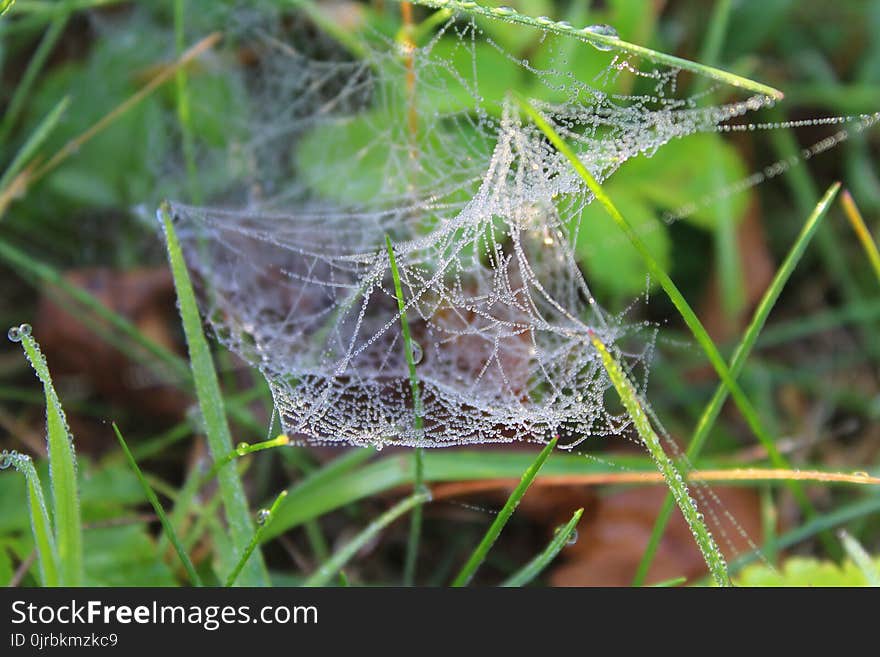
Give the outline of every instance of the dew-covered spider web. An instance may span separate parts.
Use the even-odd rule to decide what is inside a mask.
[[[373,29],[342,45],[305,19],[254,19],[238,33],[239,53],[231,66],[247,93],[247,102],[224,115],[234,143],[239,184],[222,190],[214,207],[172,203],[172,215],[207,318],[221,342],[263,373],[270,386],[283,428],[293,438],[312,443],[431,446],[546,440],[559,434],[561,445],[572,447],[589,437],[622,433],[630,421],[604,403],[611,384],[587,335],[590,329],[611,347],[638,384],[645,386],[653,332],[603,310],[577,261],[573,245],[592,229],[579,219],[593,198],[567,161],[521,111],[511,89],[528,99],[572,146],[597,180],[605,181],[629,158],[651,155],[669,141],[710,130],[773,101],[761,95],[722,105],[711,104],[712,88],[690,97],[678,92],[679,70],[550,34],[539,35],[534,57],[514,58],[480,21],[452,15],[417,37],[393,38]],[[386,238],[392,242],[413,344],[405,344]],[[407,353],[411,349],[417,377],[411,379]]]

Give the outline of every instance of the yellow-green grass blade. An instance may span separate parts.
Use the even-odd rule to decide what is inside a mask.
[[[591,330],[589,339],[600,355],[604,367],[611,381],[630,417],[634,426],[667,484],[694,536],[704,559],[715,582],[720,586],[730,585],[726,562],[704,522],[702,517],[689,493],[682,477],[666,454],[634,387],[618,363],[600,339]]]
[[[416,492],[400,502],[376,519],[325,562],[302,584],[307,587],[324,586],[337,575],[340,571],[357,552],[387,526],[413,508],[431,500],[428,492]]]
[[[42,486],[38,475],[30,457],[14,452],[4,452],[0,456],[0,469],[4,469],[10,465],[25,477],[28,495],[29,511],[31,526],[34,539],[41,584],[47,587],[55,587],[60,585],[59,567],[58,556],[47,506],[44,498]]]
[[[165,233],[168,255],[179,302],[180,312],[189,353],[196,392],[205,426],[209,450],[214,461],[222,459],[232,447],[232,440],[226,418],[225,407],[210,349],[204,334],[194,291],[167,204],[162,204],[159,213]],[[233,547],[240,555],[246,550],[254,531],[244,490],[236,469],[228,467],[218,471],[218,482],[222,496]],[[253,558],[246,564],[240,576],[243,585],[255,586],[268,585],[269,581],[261,553],[257,551]]]
[[[878,282],[880,282],[880,252],[852,196],[848,190],[844,190],[842,197],[842,202],[845,213],[862,246],[866,253],[873,269]]]
[[[778,298],[820,225],[840,187],[840,183],[834,183],[826,192],[809,216],[785,259],[762,297],[747,328],[730,361],[730,372],[733,377],[739,376]],[[720,384],[701,414],[686,451],[688,458],[693,461],[699,456],[709,436],[711,430],[729,394],[726,385]],[[636,573],[633,584],[638,585],[643,583],[655,554],[672,511],[673,499],[668,495],[655,522],[652,533]]]
[[[78,490],[76,476],[76,460],[73,442],[62,406],[53,385],[46,361],[28,326],[23,324],[14,336],[10,335],[12,339],[20,341],[27,357],[43,386],[46,403],[47,438],[55,531],[55,542],[59,560],[60,583],[64,586],[82,586],[84,576],[82,531]]]
[[[559,553],[569,542],[583,513],[584,509],[580,508],[573,515],[569,522],[557,530],[554,537],[544,550],[521,569],[508,578],[501,586],[506,587],[520,587],[529,583],[543,571],[556,557]]]
[[[165,532],[173,546],[193,586],[202,587],[202,582],[181,542],[169,520],[157,496],[144,476],[117,425],[113,423],[113,428],[120,445],[129,464],[138,479],[147,498],[154,510]]]
[[[457,587],[465,586],[469,583],[476,571],[483,562],[500,534],[519,504],[522,498],[558,442],[558,436],[554,436],[541,451],[536,459],[523,474],[519,483],[509,497],[501,511],[497,515],[484,536],[458,574],[452,582],[452,586]]]

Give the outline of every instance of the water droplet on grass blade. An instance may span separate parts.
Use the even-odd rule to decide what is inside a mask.
[[[9,340],[16,343],[20,342],[23,338],[31,335],[32,329],[30,325],[26,323],[20,324],[22,325],[10,327],[7,334]]]
[[[259,525],[263,525],[268,519],[270,515],[270,511],[267,509],[262,509],[257,512],[256,516],[256,520]]]
[[[618,31],[612,26],[605,24],[596,24],[584,27],[582,31],[587,33],[619,39]],[[598,50],[607,51],[612,50],[612,46],[592,42],[591,44]]]
[[[412,341],[411,344],[413,362],[417,365],[422,361],[423,357],[423,350],[418,342]]]

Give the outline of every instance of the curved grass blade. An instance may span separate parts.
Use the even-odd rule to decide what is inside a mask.
[[[600,355],[605,369],[624,405],[638,433],[663,476],[694,536],[698,546],[713,578],[719,586],[729,586],[730,582],[725,560],[703,521],[702,517],[688,491],[683,479],[663,449],[660,440],[652,426],[649,418],[643,409],[637,392],[616,360],[597,336],[590,330],[590,340]]]
[[[76,474],[76,460],[73,442],[62,406],[53,385],[46,361],[35,339],[21,327],[18,335],[26,356],[43,385],[46,404],[48,453],[55,525],[55,541],[59,559],[60,583],[65,586],[82,586],[84,572],[83,561],[82,530]]]
[[[139,481],[148,500],[156,513],[165,533],[172,544],[192,584],[197,587],[202,587],[202,582],[191,561],[165,513],[161,504],[152,488],[145,478],[118,427],[114,421],[112,426],[121,447],[129,464]]]
[[[558,436],[554,436],[542,450],[534,462],[523,474],[519,484],[510,495],[503,508],[497,515],[484,536],[452,583],[455,588],[467,585],[476,571],[485,559],[488,553],[515,510],[537,474],[555,447],[558,441]]]
[[[225,582],[225,587],[232,587],[244,567],[259,544],[264,530],[271,522],[281,503],[287,495],[287,491],[283,490],[277,497],[271,506],[268,510],[260,510],[258,513],[258,526],[247,548]]]
[[[406,360],[408,367],[410,385],[414,411],[414,430],[420,433],[423,428],[423,412],[420,388],[416,367],[412,338],[406,312],[402,284],[390,236],[385,235],[386,245],[399,312]],[[413,510],[405,560],[403,581],[405,586],[411,585],[414,579],[422,521],[422,507],[418,506]],[[414,452],[414,488],[418,491],[424,488],[423,477],[424,470],[422,448],[416,448]]]
[[[735,87],[767,96],[776,100],[783,99],[783,93],[772,87],[717,68],[701,64],[624,41],[620,39],[544,18],[534,18],[505,7],[485,7],[471,1],[459,0],[414,0],[414,3],[436,9],[445,9],[471,16],[479,16],[514,23],[573,38],[603,49],[612,49],[645,58],[656,63],[692,72]]]
[[[500,585],[503,587],[520,587],[529,583],[545,569],[568,543],[585,509],[579,508],[567,524],[558,529],[553,539],[543,551],[522,568]]]
[[[755,409],[737,382],[711,338],[693,310],[667,273],[657,262],[636,232],[623,216],[600,185],[577,155],[538,111],[523,99],[518,98],[520,105],[550,141],[569,161],[574,169],[639,253],[651,274],[660,284],[705,353],[719,377],[727,388],[746,422],[767,452],[770,460],[776,468],[790,469],[790,465],[779,451],[772,437],[764,427]],[[800,486],[792,481],[789,488],[805,514],[811,518],[814,514],[813,507]]]
[[[732,377],[740,375],[773,307],[811,240],[816,233],[822,220],[840,188],[840,183],[835,183],[830,187],[811,213],[785,259],[764,294],[746,330],[731,359],[729,368]],[[686,451],[687,456],[691,461],[698,457],[728,396],[728,388],[722,383],[718,387],[700,417]],[[668,494],[658,515],[647,546],[637,569],[633,584],[637,586],[643,583],[655,555],[672,510],[673,498]]]
[[[0,456],[0,470],[11,465],[25,477],[28,493],[30,521],[35,544],[41,584],[47,587],[56,587],[60,585],[59,566],[59,561],[51,524],[40,480],[32,461],[28,456],[13,452],[4,451]]]
[[[878,281],[880,283],[880,252],[853,198],[848,190],[844,190],[842,197],[842,202],[845,213],[868,257]]]
[[[326,585],[364,545],[368,543],[378,533],[412,508],[430,501],[430,494],[426,492],[416,492],[397,504],[370,524],[337,552],[303,583],[303,586],[313,587]]]
[[[212,458],[215,462],[223,458],[233,445],[225,413],[225,407],[209,345],[204,335],[195,295],[167,204],[163,204],[158,213],[165,232],[169,260],[180,306],[180,312],[189,352],[196,392],[205,424],[207,441]],[[244,553],[254,532],[243,487],[235,468],[222,468],[218,473],[218,481],[225,509],[233,546],[239,553]],[[243,584],[251,586],[269,585],[269,578],[261,555],[258,550],[253,559],[249,561],[242,573]]]

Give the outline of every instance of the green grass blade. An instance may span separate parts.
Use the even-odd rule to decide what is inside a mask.
[[[872,587],[880,587],[880,572],[874,563],[871,557],[861,544],[851,535],[846,530],[839,530],[838,535],[849,557],[864,575],[868,585]]]
[[[159,213],[164,227],[170,264],[179,302],[184,331],[189,351],[195,387],[206,429],[206,436],[212,459],[216,461],[223,458],[232,447],[232,439],[226,419],[224,403],[217,377],[210,348],[204,334],[195,295],[182,252],[167,206],[163,204]],[[217,475],[233,546],[240,554],[246,550],[254,531],[243,487],[235,468],[223,468]],[[258,551],[245,567],[241,575],[243,584],[250,586],[269,585],[269,578],[261,555]]]
[[[423,429],[423,412],[420,388],[415,361],[412,337],[406,313],[402,284],[391,239],[386,235],[386,245],[399,312],[406,360],[408,367],[410,385],[414,411],[414,430],[420,433]],[[413,585],[422,523],[422,508],[418,505],[413,511],[405,561],[403,581],[405,586]],[[423,488],[423,474],[424,470],[422,448],[416,448],[414,452],[414,487],[417,491]]]
[[[501,584],[502,587],[520,587],[526,585],[536,577],[555,559],[558,554],[568,543],[585,509],[580,508],[573,515],[569,522],[558,530],[552,540],[545,549],[527,564]]]
[[[0,470],[11,465],[25,477],[28,495],[30,520],[34,539],[41,582],[44,587],[58,587],[61,583],[59,573],[59,561],[51,524],[40,480],[32,461],[28,456],[13,452],[4,451],[0,455]]]
[[[663,449],[659,438],[652,426],[649,417],[643,408],[637,392],[616,360],[597,336],[590,331],[591,342],[600,355],[605,369],[632,420],[637,431],[663,476],[693,534],[714,580],[720,586],[728,586],[730,583],[725,560],[703,521],[702,517],[688,491],[683,479]]]
[[[473,2],[461,0],[412,0],[417,4],[437,9],[445,9],[471,16],[483,17],[528,26],[542,31],[566,36],[605,49],[610,48],[620,52],[636,55],[654,62],[707,77],[725,84],[770,97],[777,100],[783,98],[783,93],[774,88],[725,71],[627,42],[617,38],[596,33],[544,18],[534,18],[508,8],[485,7]]]
[[[279,506],[287,495],[286,489],[279,494],[269,509],[259,511],[257,520],[258,524],[257,528],[252,538],[245,551],[225,582],[225,587],[232,587],[235,583],[239,575],[260,543],[262,533],[267,526],[270,525]]]
[[[478,568],[483,562],[495,542],[512,515],[539,471],[555,447],[558,441],[558,436],[554,436],[552,440],[545,446],[532,464],[523,474],[519,483],[509,497],[501,511],[497,515],[481,541],[453,581],[451,586],[458,587],[467,585]]]
[[[172,544],[192,584],[197,587],[202,587],[202,582],[180,540],[165,513],[164,509],[152,488],[145,478],[117,425],[113,423],[112,425],[117,438],[128,462],[138,479],[148,500],[153,508],[162,526],[165,533]]]
[[[730,361],[730,372],[733,377],[739,377],[774,305],[820,225],[840,187],[838,182],[830,187],[811,213],[785,259],[764,294],[747,328]],[[693,461],[699,456],[709,436],[710,431],[728,396],[728,388],[722,384],[717,387],[713,396],[702,412],[686,451],[688,458]],[[650,539],[637,569],[633,584],[637,586],[643,583],[655,555],[672,510],[674,500],[668,495],[656,520]]]
[[[849,191],[845,190],[842,196],[842,200],[845,213],[867,255],[873,269],[878,282],[880,282],[880,252],[856,204]]]
[[[43,386],[46,403],[48,453],[55,525],[55,541],[59,559],[60,583],[65,586],[82,586],[84,573],[83,562],[82,529],[76,474],[76,460],[73,442],[62,406],[53,385],[46,361],[36,341],[30,334],[30,326],[23,325],[17,329],[10,329],[10,338],[21,343],[27,357]]]
[[[688,578],[681,576],[658,582],[650,586],[657,588],[664,588],[675,587],[686,583]]]
[[[69,105],[70,97],[65,95],[41,121],[18,151],[0,178],[0,196],[17,173],[26,165],[56,126]]]
[[[70,12],[65,2],[61,4],[61,13],[56,15],[50,24],[33,55],[29,59],[27,67],[15,91],[6,108],[3,118],[0,122],[0,144],[4,144],[7,140],[24,105],[32,87],[68,22]]]
[[[188,85],[188,78],[185,68],[181,67],[177,69],[175,76],[177,111],[178,120],[181,130],[183,151],[190,197],[195,205],[202,205],[202,196],[196,163]],[[174,0],[174,27],[176,56],[180,57],[185,49],[184,0]]]
[[[426,492],[417,492],[404,499],[371,523],[337,552],[303,583],[304,586],[314,587],[326,585],[364,545],[368,543],[382,530],[411,509],[430,501],[430,494]]]
[[[636,232],[623,216],[577,155],[537,110],[524,100],[519,100],[521,106],[556,148],[565,156],[599,202],[605,209],[640,254],[650,273],[660,284],[703,350],[736,404],[751,430],[763,446],[774,466],[778,468],[790,469],[790,465],[777,448],[773,438],[764,427],[755,409],[731,373],[717,348],[693,310],[665,271],[657,262]],[[811,504],[798,483],[792,481],[789,487],[805,514],[810,517],[814,514]]]

